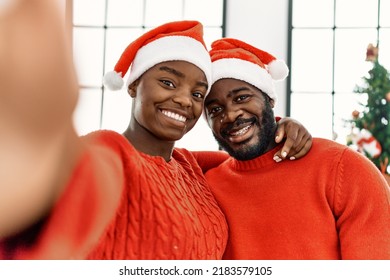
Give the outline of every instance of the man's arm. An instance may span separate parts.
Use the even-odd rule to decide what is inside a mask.
[[[196,159],[204,174],[208,171],[208,170],[216,167],[226,160],[229,156],[226,152],[218,151],[193,151],[192,153]]]
[[[338,167],[338,174],[335,179],[335,193],[334,212],[336,219],[336,224],[339,235],[341,254],[342,259],[390,259],[390,194],[389,187],[381,174],[374,164],[361,154],[347,149]]]

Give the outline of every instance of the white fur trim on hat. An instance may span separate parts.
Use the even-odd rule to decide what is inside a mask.
[[[248,61],[235,58],[228,58],[226,59],[221,59],[217,60],[212,63],[213,83],[221,79],[226,78],[231,78],[241,80],[250,84],[256,87],[266,94],[277,103],[277,97],[275,93],[275,89],[273,80],[270,74],[263,68],[258,65]]]
[[[150,68],[159,63],[169,61],[174,61],[181,60],[189,62],[197,66],[204,72],[210,88],[211,86],[211,60],[209,54],[204,45],[191,37],[183,36],[166,36],[153,41],[139,49],[133,62],[130,69],[130,74],[127,81],[127,85],[131,84]]]

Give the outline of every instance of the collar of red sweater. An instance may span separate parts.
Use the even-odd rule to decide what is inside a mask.
[[[255,158],[251,160],[248,160],[244,161],[235,159],[231,157],[231,160],[227,163],[234,169],[238,171],[249,171],[254,170],[278,163],[273,160],[274,155],[278,150],[282,148],[284,142],[262,155]]]

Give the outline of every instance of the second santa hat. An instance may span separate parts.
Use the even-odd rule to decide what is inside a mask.
[[[274,85],[274,81],[285,79],[288,75],[289,71],[287,66],[284,61],[276,59],[274,56],[266,52],[256,48],[242,41],[231,38],[223,38],[212,43],[210,53],[212,64],[213,83],[224,78],[232,78],[244,81],[256,87],[266,94],[275,101],[277,100]]]
[[[124,83],[123,79],[130,67],[130,71],[127,86],[140,77],[146,71],[161,62],[182,60],[192,63],[201,69],[205,74],[207,81],[211,86],[211,63],[209,55],[203,39],[203,27],[201,23],[197,21],[177,21],[164,24],[147,32],[127,46],[116,64],[114,70],[105,74],[103,81],[104,85],[113,90],[117,90],[121,89]]]

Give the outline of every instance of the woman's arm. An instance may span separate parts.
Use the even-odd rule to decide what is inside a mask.
[[[72,125],[72,113],[77,100],[78,86],[70,52],[56,2],[51,0],[13,0],[11,5],[0,6],[0,136],[0,237],[14,233],[33,223],[49,210],[60,194],[81,152],[82,147]]]

